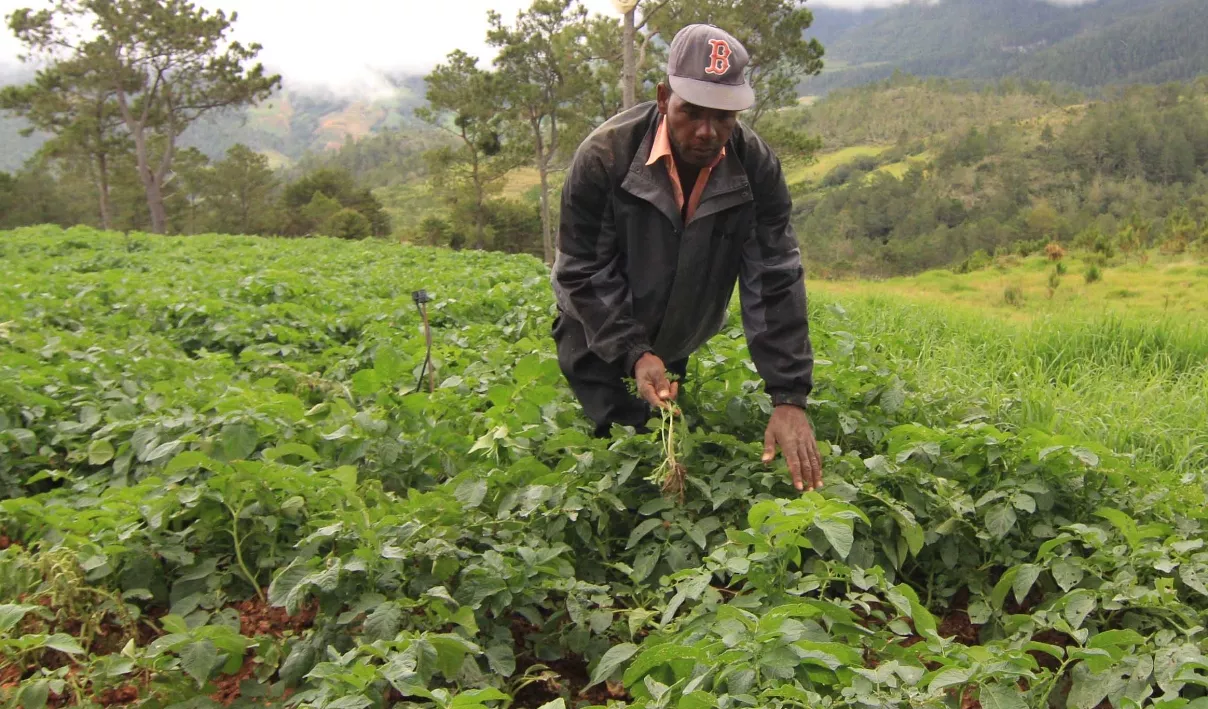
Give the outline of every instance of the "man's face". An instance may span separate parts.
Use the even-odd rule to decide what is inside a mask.
[[[717,156],[729,138],[737,122],[737,113],[702,107],[689,103],[671,91],[664,82],[657,87],[658,106],[661,113],[666,117],[670,139],[677,158],[692,167],[701,168],[708,166]]]

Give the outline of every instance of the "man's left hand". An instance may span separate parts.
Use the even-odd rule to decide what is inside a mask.
[[[822,466],[816,443],[815,435],[806,412],[798,406],[785,404],[777,406],[770,418],[765,435],[765,443],[762,462],[767,463],[774,459],[777,446],[783,452],[796,489],[800,491],[811,491],[822,487]]]

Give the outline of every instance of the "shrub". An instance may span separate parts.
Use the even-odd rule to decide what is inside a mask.
[[[1102,276],[1099,266],[1095,264],[1091,264],[1084,274],[1085,282],[1089,284],[1097,282],[1101,280]]]
[[[1058,276],[1064,276],[1067,272],[1067,268],[1065,264],[1059,261],[1055,264],[1054,271]]]
[[[1044,252],[1047,258],[1051,261],[1059,262],[1064,257],[1066,252],[1062,246],[1055,242],[1049,242],[1044,248]]]
[[[1008,286],[1004,290],[1004,301],[1009,305],[1016,307],[1022,307],[1025,299],[1023,290],[1019,285],[1013,284]]]
[[[372,226],[368,218],[354,209],[344,208],[337,212],[326,222],[324,230],[330,236],[343,239],[362,239],[368,237],[372,232]]]
[[[991,256],[983,249],[979,249],[972,254],[963,262],[958,270],[961,274],[983,269],[992,263]]]

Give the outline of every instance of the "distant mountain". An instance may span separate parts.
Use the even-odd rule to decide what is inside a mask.
[[[833,88],[857,85],[884,79],[898,70],[911,74],[971,78],[1000,78],[1008,76],[1068,83],[1085,89],[1111,83],[1146,82],[1186,79],[1208,71],[1208,7],[1203,0],[1098,0],[1076,5],[1061,5],[1041,0],[913,0],[902,5],[851,20],[844,29],[829,32],[832,42],[826,46],[826,71],[802,83],[802,93],[819,95]]]
[[[882,8],[872,8],[853,10],[820,6],[816,7],[808,2],[806,6],[813,16],[813,21],[806,32],[807,38],[816,39],[823,45],[829,55],[829,47],[845,35],[880,18],[887,11]]]
[[[334,150],[353,140],[388,129],[414,129],[421,132],[429,129],[414,118],[412,111],[424,102],[423,76],[396,74],[382,76],[384,88],[336,92],[314,88],[285,89],[254,108],[213,117],[194,124],[182,137],[182,145],[196,147],[213,159],[220,159],[228,148],[237,143],[242,143],[269,156],[273,165],[289,165],[310,154]],[[0,115],[0,171],[16,170],[34,153],[45,138],[35,136],[23,138],[17,132],[26,124],[18,119]],[[24,82],[32,75],[21,67],[0,67],[0,85]]]

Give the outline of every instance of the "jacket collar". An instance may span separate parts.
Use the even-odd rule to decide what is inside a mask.
[[[682,216],[674,198],[669,177],[665,169],[659,167],[658,163],[648,165],[658,131],[660,116],[655,103],[645,123],[646,133],[633,157],[621,187],[635,196],[648,201],[667,217],[678,231],[685,227]],[[725,154],[720,162],[713,168],[691,223],[752,199],[749,180],[740,159],[735,153],[732,136],[725,148]]]

